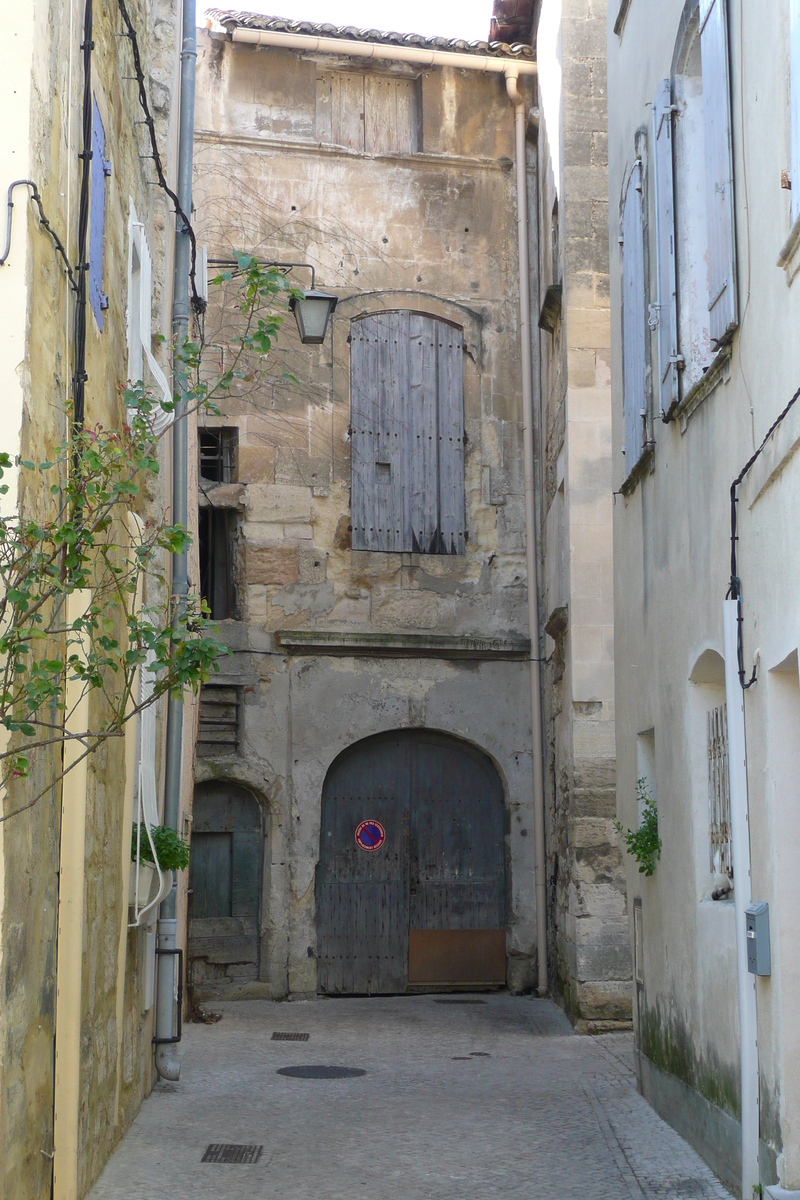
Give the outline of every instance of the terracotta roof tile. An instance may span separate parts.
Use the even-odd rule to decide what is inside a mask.
[[[404,34],[373,29],[360,29],[349,26],[344,27],[303,21],[295,21],[246,12],[212,8],[206,14],[230,32],[238,27],[367,42],[399,46],[416,47],[496,57],[534,58],[533,52],[528,44],[510,44],[500,41],[483,42],[436,37],[428,38],[414,34]],[[530,0],[512,0],[512,3],[524,4]]]

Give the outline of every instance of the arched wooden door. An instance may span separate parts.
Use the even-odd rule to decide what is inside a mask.
[[[198,785],[195,794],[190,859],[190,879],[188,947],[192,984],[198,992],[219,993],[233,986],[257,979],[259,964],[259,923],[263,837],[261,808],[251,793],[235,784],[217,781]]]
[[[323,789],[320,856],[316,884],[319,991],[329,994],[377,994],[470,985],[478,987],[505,983],[505,869],[503,788],[495,768],[483,754],[455,738],[422,730],[406,730],[364,739],[341,754],[329,769]],[[366,837],[358,832],[363,822],[374,822]]]

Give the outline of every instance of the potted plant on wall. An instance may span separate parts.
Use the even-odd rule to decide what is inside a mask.
[[[134,824],[132,832],[132,864],[129,887],[129,906],[150,907],[166,895],[172,886],[174,871],[186,869],[189,861],[189,846],[174,829],[164,826],[153,826],[148,830],[144,823],[138,826]],[[162,883],[159,889],[157,863],[162,873]]]

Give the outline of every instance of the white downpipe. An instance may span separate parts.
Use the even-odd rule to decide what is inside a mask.
[[[536,75],[538,69],[535,61],[524,59],[518,61],[503,57],[485,56],[407,46],[400,46],[335,38],[323,37],[238,27],[232,31],[232,41],[303,51],[310,53],[326,53],[375,60],[401,61],[424,66],[450,66],[456,68],[505,73],[510,63],[518,74]]]
[[[514,107],[520,307],[520,351],[521,355],[524,461],[524,496],[525,500],[528,615],[531,648],[530,677],[534,790],[534,832],[538,978],[538,994],[545,995],[548,991],[544,806],[539,624],[539,617],[534,482],[533,381],[532,375],[530,283],[526,144],[527,106],[518,86],[517,64],[507,65],[505,75],[507,93]]]
[[[759,1078],[755,976],[748,972],[745,909],[751,901],[750,847],[744,706],[744,695],[739,676],[738,635],[739,600],[726,600],[723,604],[723,625],[727,716],[736,942],[740,1031],[741,1096],[742,1200],[751,1200],[759,1180]]]
[[[522,384],[527,568],[529,633],[531,644],[530,674],[534,794],[535,877],[538,973],[538,993],[544,996],[548,992],[545,853],[543,745],[542,741],[537,556],[534,492],[533,385],[532,369],[526,142],[527,105],[518,87],[518,77],[538,75],[538,64],[532,60],[474,55],[440,50],[329,38],[239,27],[232,31],[232,41],[316,53],[346,55],[372,60],[400,61],[425,66],[443,66],[504,74],[509,98],[515,109],[516,182],[519,262],[520,317],[520,341]]]

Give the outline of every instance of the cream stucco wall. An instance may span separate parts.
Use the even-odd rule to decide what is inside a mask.
[[[789,76],[788,3],[751,7],[730,3],[729,9],[739,314],[729,369],[695,408],[667,424],[653,419],[653,466],[615,506],[615,589],[618,804],[623,825],[635,823],[636,735],[652,728],[663,856],[651,881],[639,876],[628,861],[628,893],[642,898],[644,959],[637,1020],[646,1089],[726,1177],[737,1178],[738,1020],[732,904],[710,900],[703,714],[721,696],[708,679],[691,678],[700,657],[722,649],[722,605],[730,575],[730,484],[800,383],[800,290],[776,261],[789,232],[789,193],[781,188],[780,171],[789,167]],[[797,875],[785,857],[786,838],[797,838],[797,674],[793,656],[800,641],[800,613],[793,519],[800,477],[792,451],[797,418],[790,415],[741,489],[739,506],[739,571],[743,585],[745,670],[760,659],[758,680],[746,697],[753,896],[770,902],[774,953],[772,978],[758,980],[762,1180],[800,1188],[798,992]],[[618,12],[609,10],[608,65],[614,488],[624,479],[618,230],[622,183],[633,159],[636,133],[643,130],[652,151],[650,104],[660,80],[669,75],[684,4],[671,0],[655,5],[632,0],[620,37],[611,31]],[[649,251],[654,263],[652,175],[646,177]],[[667,1073],[691,1086],[678,1110],[675,1086]],[[651,270],[648,299],[657,299]]]
[[[5,800],[9,811],[42,791],[35,805],[0,826],[3,875],[0,897],[0,956],[3,966],[0,1011],[0,1197],[50,1197],[55,1150],[56,1195],[73,1200],[88,1189],[152,1083],[151,1022],[142,1008],[143,932],[126,932],[120,953],[120,931],[128,922],[122,863],[131,833],[123,818],[126,789],[126,746],[116,738],[85,762],[85,781],[76,773],[64,791],[64,838],[61,787],[46,787],[61,771],[57,752],[35,754],[30,779],[14,781]],[[153,332],[169,332],[171,224],[163,197],[151,185],[135,88],[130,84],[130,47],[119,33],[119,15],[113,7],[95,5],[92,87],[103,119],[112,171],[106,183],[103,287],[110,297],[102,334],[88,311],[86,419],[114,429],[123,421],[120,392],[127,373],[126,326],[129,209],[132,201],[145,224],[154,260]],[[47,217],[74,264],[76,253],[82,78],[81,43],[83,6],[78,0],[38,0],[20,7],[0,5],[7,35],[2,53],[5,126],[0,153],[2,196],[11,180],[26,176],[36,181]],[[25,188],[15,191],[12,254],[0,273],[0,422],[2,450],[38,461],[49,458],[68,433],[67,404],[72,392],[74,307],[61,264]],[[138,30],[165,169],[173,175],[174,94],[177,64],[176,5],[170,0],[139,0],[128,7]],[[46,516],[49,494],[24,472],[4,502],[33,518]],[[165,494],[159,481],[140,504],[147,515],[162,511]],[[56,922],[60,918],[63,937],[60,961]],[[96,696],[89,702],[94,722],[99,711]],[[60,914],[57,881],[65,881]],[[56,1024],[56,991],[62,992]]]

